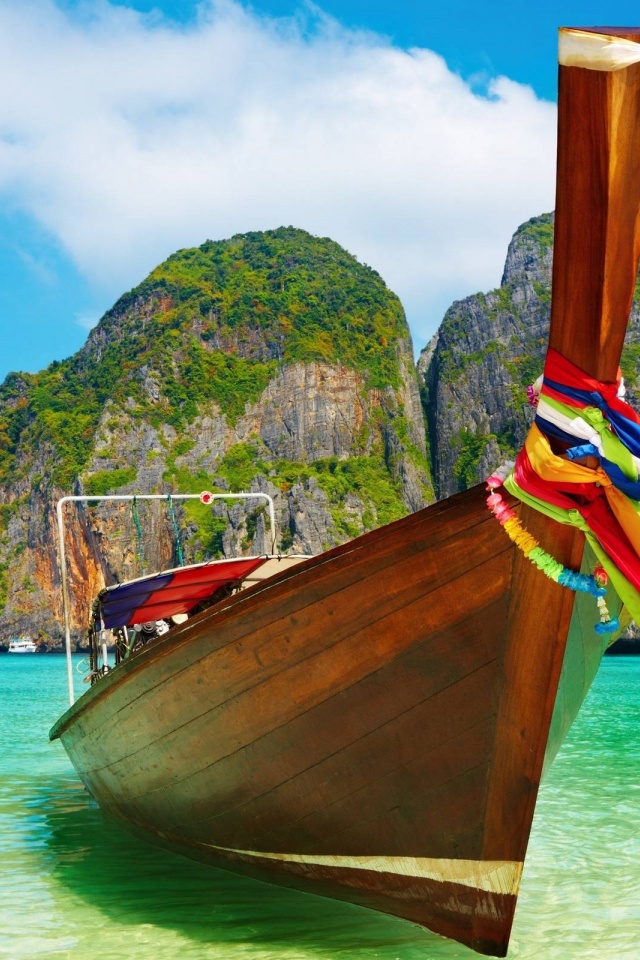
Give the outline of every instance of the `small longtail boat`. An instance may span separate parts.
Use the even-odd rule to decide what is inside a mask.
[[[550,343],[534,426],[515,465],[497,469],[485,488],[480,485],[313,558],[303,559],[256,579],[259,558],[243,558],[244,568],[175,570],[103,592],[95,607],[96,638],[108,624],[121,630],[121,662],[105,672],[97,643],[91,688],[57,721],[49,736],[60,738],[82,780],[104,811],[140,836],[184,855],[264,880],[348,901],[412,921],[485,954],[506,956],[540,779],[580,707],[605,650],[629,617],[640,617],[640,420],[621,398],[618,366],[634,291],[640,247],[640,29],[592,28],[560,31],[558,170]],[[168,627],[138,649],[128,632],[148,621]]]

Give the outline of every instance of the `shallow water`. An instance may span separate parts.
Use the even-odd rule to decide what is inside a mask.
[[[157,851],[106,821],[77,778],[60,744],[48,743],[48,729],[66,706],[66,677],[63,657],[0,656],[0,957],[15,960],[42,958],[168,960],[375,960],[469,960],[477,954],[411,925],[351,906],[261,884]],[[518,960],[638,960],[640,946],[640,657],[607,658],[581,713],[540,792],[509,954]]]

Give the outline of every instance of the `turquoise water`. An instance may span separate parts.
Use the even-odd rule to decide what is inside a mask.
[[[409,924],[346,905],[249,881],[156,851],[105,820],[81,786],[60,745],[48,743],[48,728],[66,706],[66,674],[62,656],[0,656],[0,957],[15,960],[62,958],[97,960],[336,960],[469,960],[477,954]],[[607,658],[581,714],[540,793],[509,957],[523,960],[615,960],[640,957],[640,658]]]

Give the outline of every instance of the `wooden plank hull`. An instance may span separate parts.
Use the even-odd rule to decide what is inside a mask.
[[[511,543],[486,508],[480,486],[309,561],[193,619],[111,673],[75,704],[55,727],[84,783],[106,812],[159,844],[237,871],[362,904],[419,923],[482,952],[501,956],[506,952],[572,609],[573,596],[539,574],[536,585],[546,615],[531,630],[512,589],[519,567]],[[514,622],[529,630],[527,643],[518,642]]]

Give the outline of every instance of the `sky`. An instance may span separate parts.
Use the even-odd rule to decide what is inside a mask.
[[[103,313],[175,250],[249,231],[291,225],[331,238],[378,271],[403,302],[417,351],[431,338],[451,301],[499,285],[509,240],[519,224],[554,207],[557,27],[640,23],[638,1],[519,3],[461,0],[436,5],[425,0],[252,0],[0,0],[0,381],[13,369],[34,372],[77,351]]]

